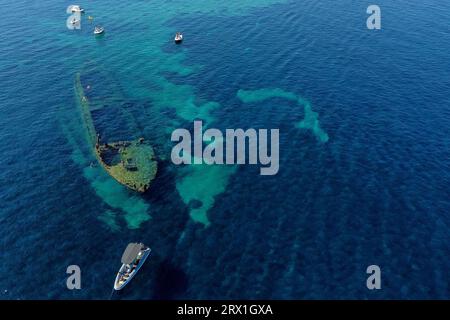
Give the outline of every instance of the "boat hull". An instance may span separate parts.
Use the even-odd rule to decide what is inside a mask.
[[[125,270],[127,265],[123,264],[122,265],[119,271],[116,276],[114,284],[114,290],[118,291],[123,289],[133,278],[137,273],[142,266],[143,265],[150,254],[151,250],[150,248],[149,248],[144,251],[144,254],[135,270],[133,270],[130,274],[128,278],[125,282],[121,283],[119,281],[121,275]]]
[[[77,73],[75,83],[75,91],[77,99],[77,104],[80,106],[82,119],[86,130],[88,140],[91,144],[94,155],[104,170],[113,178],[126,187],[134,191],[142,193],[146,192],[149,188],[157,173],[157,163],[152,146],[141,138],[129,141],[119,141],[104,143],[100,142],[91,114],[91,108],[95,110],[101,108],[110,101],[114,101],[121,100],[121,96],[117,97],[108,97],[97,95],[91,89],[85,94],[84,89],[87,83],[81,83],[81,74]],[[111,84],[107,89],[111,92],[120,92],[120,88]],[[107,80],[107,76],[100,74],[100,78]],[[126,162],[131,159],[131,164]],[[129,166],[134,164],[134,168]]]
[[[182,43],[183,39],[182,35],[181,37],[177,38],[179,37],[175,37],[174,40],[176,44],[178,44]]]

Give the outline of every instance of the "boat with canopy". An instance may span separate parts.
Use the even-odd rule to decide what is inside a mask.
[[[140,269],[151,252],[150,248],[141,243],[129,243],[123,254],[121,259],[122,265],[116,277],[114,284],[114,290],[118,291],[122,289],[127,285]]]

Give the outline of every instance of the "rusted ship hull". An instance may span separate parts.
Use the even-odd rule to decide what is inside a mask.
[[[75,90],[76,98],[81,110],[82,119],[85,127],[88,140],[92,147],[93,152],[98,162],[105,170],[112,177],[120,183],[132,190],[143,193],[149,189],[151,183],[155,177],[157,172],[157,164],[152,146],[142,138],[129,141],[103,142],[99,135],[96,131],[91,112],[90,97],[86,95],[81,81],[80,72],[75,77]],[[99,104],[99,101],[94,102]]]

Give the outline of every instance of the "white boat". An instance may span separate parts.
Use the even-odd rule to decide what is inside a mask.
[[[175,43],[181,43],[183,39],[183,35],[179,32],[177,32],[174,39]]]
[[[98,35],[104,33],[104,31],[105,31],[103,27],[100,26],[96,26],[94,30],[94,34]]]
[[[73,20],[72,18],[71,24],[74,25],[78,24],[80,21],[74,18]]]
[[[127,285],[140,269],[151,252],[150,248],[141,243],[130,243],[127,247],[123,254],[121,259],[122,265],[116,277],[114,284],[114,290],[118,291],[122,289]]]
[[[72,5],[71,8],[72,13],[84,13],[84,9],[77,5]]]

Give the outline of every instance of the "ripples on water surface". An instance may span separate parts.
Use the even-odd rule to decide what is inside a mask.
[[[365,27],[366,5],[344,0],[333,6],[326,1],[227,1],[224,5],[211,1],[99,1],[81,4],[94,19],[93,25],[84,18],[82,31],[70,31],[65,28],[65,4],[53,1],[18,1],[4,5],[0,53],[0,137],[3,142],[0,163],[0,220],[2,260],[0,276],[0,299],[55,298],[108,298],[122,250],[128,242],[140,240],[152,247],[154,254],[135,280],[117,299],[179,298],[449,298],[450,157],[449,66],[450,33],[446,14],[450,5],[437,0],[425,3],[379,1],[383,16],[381,32],[369,32]],[[97,112],[96,124],[115,135],[140,133],[151,140],[160,159],[159,174],[150,191],[142,197],[127,190],[94,165],[82,126],[73,90],[75,72],[94,66],[107,72],[124,98],[121,121],[114,122]],[[170,162],[170,133],[177,127],[191,128],[193,119],[202,119],[207,126],[219,128],[280,128],[280,170],[277,176],[261,177],[257,167],[174,167]],[[367,265],[380,264],[383,276],[383,290],[371,293],[365,287]],[[71,292],[65,289],[66,267],[71,264],[81,265],[83,290]],[[96,23],[106,26],[106,34],[96,39],[91,32]],[[180,29],[186,36],[182,46],[173,45],[172,36]],[[21,266],[21,277],[7,277],[7,271]],[[92,79],[93,85],[102,85],[100,79]]]

